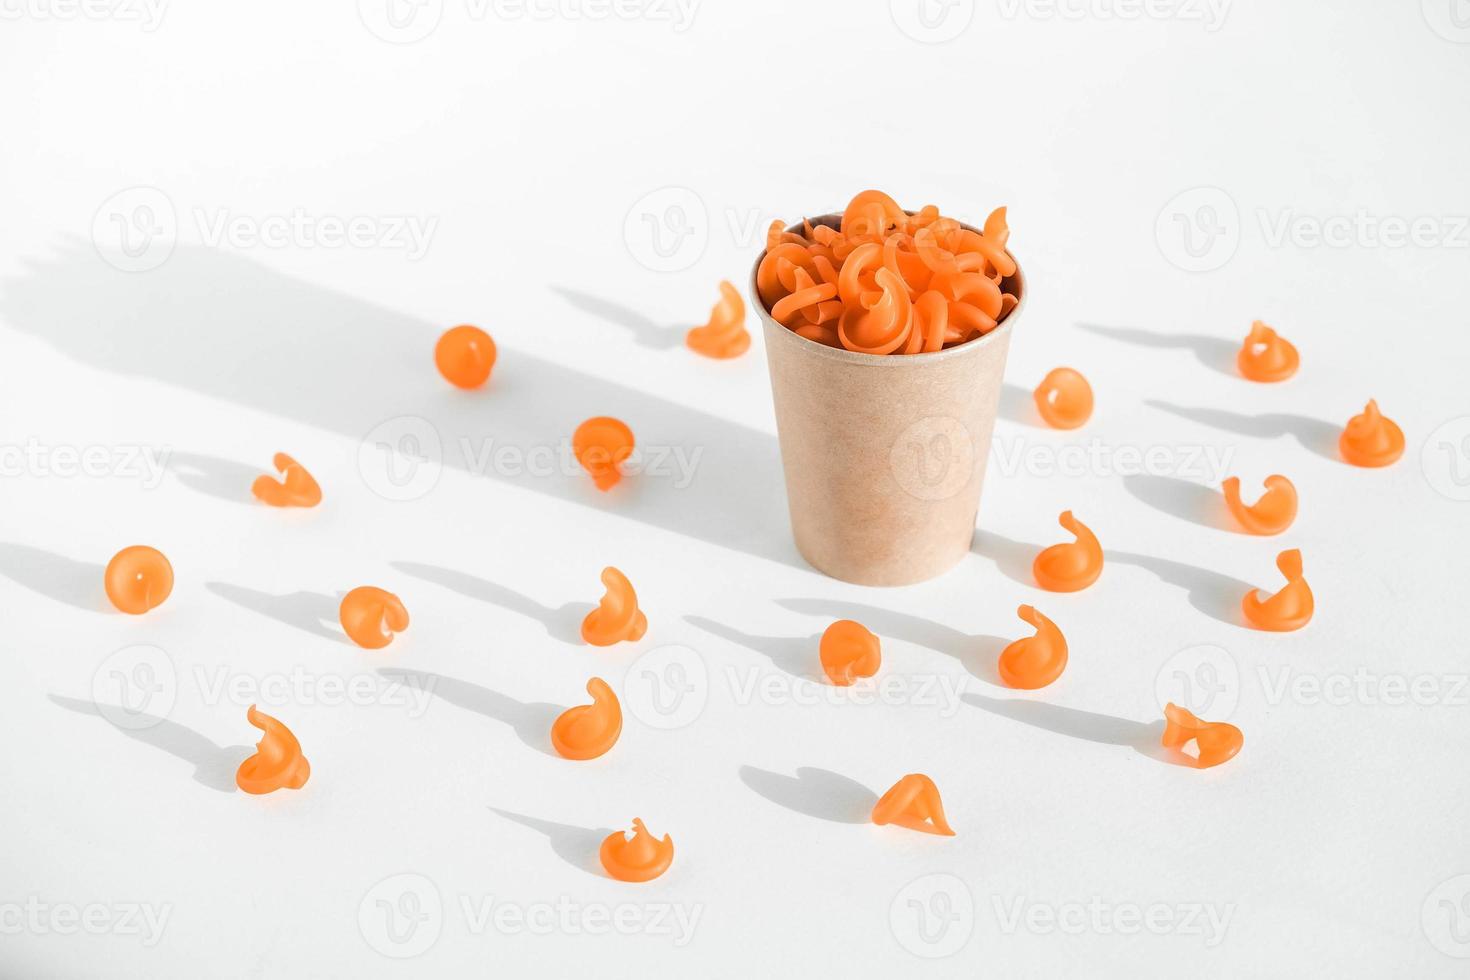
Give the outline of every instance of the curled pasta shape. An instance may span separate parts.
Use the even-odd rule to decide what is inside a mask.
[[[806,220],[789,228],[775,221],[766,229],[766,252],[756,270],[756,292],[776,321],[808,340],[860,353],[908,355],[936,352],[992,332],[1018,305],[1015,262],[1007,250],[1010,232],[1004,206],[991,211],[979,230],[972,230],[929,204],[912,213],[904,211],[892,197],[874,189],[856,194],[838,219]]]

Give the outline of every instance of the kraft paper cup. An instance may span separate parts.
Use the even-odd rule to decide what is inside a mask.
[[[872,355],[831,348],[800,336],[775,321],[761,303],[753,269],[749,291],[763,326],[793,534],[798,550],[813,567],[836,579],[863,585],[892,586],[924,582],[953,567],[970,549],[1000,395],[1011,332],[1024,303],[1024,280],[1020,269],[1002,285],[1019,302],[990,334],[932,354]],[[827,215],[812,222],[837,226],[841,215]]]

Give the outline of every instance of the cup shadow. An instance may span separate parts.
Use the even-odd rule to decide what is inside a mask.
[[[1003,575],[1015,582],[1033,588],[1038,588],[1032,569],[1034,561],[1042,546],[1019,541],[991,531],[977,529],[972,540],[971,552],[990,560]]]
[[[580,623],[595,606],[590,603],[567,603],[555,608],[543,605],[535,600],[505,586],[447,567],[409,561],[393,561],[388,564],[396,570],[435,584],[467,597],[488,603],[540,622],[550,637],[567,643],[581,644]]]
[[[431,422],[445,468],[514,486],[675,534],[808,571],[789,537],[782,470],[775,436],[651,394],[652,386],[631,387],[582,373],[527,351],[502,347],[495,375],[483,391],[452,390],[432,368],[430,353],[444,327],[291,277],[237,253],[181,244],[163,265],[144,273],[120,274],[100,259],[88,241],[69,235],[49,255],[24,260],[20,272],[0,278],[0,315],[17,329],[41,339],[80,363],[122,375],[155,381],[359,440],[385,423],[413,417]],[[603,414],[623,418],[635,432],[648,471],[631,475],[609,493],[599,492],[578,466],[504,467],[487,462],[486,443],[537,451],[564,446],[582,420]],[[371,454],[359,459],[366,479],[373,464]]]
[[[337,643],[352,645],[350,640],[342,633],[329,627],[339,623],[340,598],[305,590],[277,595],[226,582],[210,581],[205,583],[206,590],[248,610],[281,623]]]
[[[1145,405],[1194,422],[1241,435],[1263,438],[1291,437],[1307,450],[1323,458],[1336,462],[1341,462],[1337,447],[1340,427],[1316,418],[1290,413],[1271,413],[1251,415],[1213,408],[1182,406],[1156,399],[1145,399]]]
[[[109,721],[95,702],[48,694],[48,699],[60,707],[76,713],[94,716],[115,730],[135,741],[165,752],[194,766],[193,781],[211,790],[229,793],[236,792],[235,773],[241,763],[255,752],[254,747],[248,745],[220,746],[202,734],[178,722],[137,712],[129,712],[131,717],[138,719],[138,728],[124,728]]]
[[[837,823],[862,824],[870,821],[872,809],[880,797],[865,786],[839,773],[815,767],[797,767],[794,777],[744,764],[739,770],[739,778],[750,789],[770,802],[799,814]]]
[[[116,610],[107,602],[104,584],[105,566],[77,560],[27,545],[0,541],[0,574],[45,597],[86,611],[116,615]]]
[[[1047,426],[1036,408],[1033,393],[1023,387],[1006,382],[1002,386],[999,403],[999,416],[1011,422],[1035,428],[1046,428]]]
[[[494,690],[460,679],[431,672],[398,668],[378,668],[377,673],[384,678],[407,685],[453,705],[507,725],[525,745],[553,758],[561,759],[550,744],[550,729],[553,722],[568,707],[539,702],[523,702]]]
[[[819,657],[820,634],[795,637],[780,637],[749,634],[707,618],[694,615],[685,615],[683,620],[711,634],[765,656],[777,668],[796,678],[811,680],[823,679]]]
[[[1165,723],[1161,720],[1152,724],[1106,714],[1071,708],[1049,702],[1019,698],[989,698],[973,692],[961,696],[962,701],[992,714],[1067,737],[1101,744],[1125,747],[1162,762],[1193,767],[1194,761],[1185,753],[1165,748],[1160,742]]]
[[[812,597],[778,599],[776,604],[794,612],[860,622],[881,637],[891,637],[953,657],[973,676],[990,683],[999,683],[994,667],[995,658],[1007,641],[995,636],[969,634],[926,618],[853,601]]]
[[[1147,474],[1129,474],[1122,479],[1125,490],[1137,500],[1157,510],[1187,522],[1214,529],[1239,532],[1239,528],[1229,517],[1223,494],[1213,488],[1177,477]]]
[[[1150,572],[1168,584],[1186,590],[1189,603],[1197,610],[1227,625],[1245,626],[1240,604],[1242,597],[1254,587],[1236,578],[1204,568],[1168,559],[1112,549],[1105,549],[1105,562],[1136,566]]]
[[[553,285],[548,288],[576,309],[628,330],[638,345],[658,350],[667,350],[683,345],[687,331],[696,324],[685,326],[659,324],[641,312],[611,300],[582,292],[567,286]]]
[[[167,468],[184,486],[213,497],[247,505],[258,505],[251,488],[256,478],[267,473],[266,468],[254,468],[241,463],[201,453],[173,451],[169,455]]]
[[[1108,326],[1079,322],[1080,329],[1111,339],[1139,346],[1162,349],[1185,349],[1191,351],[1201,364],[1220,373],[1234,376],[1238,375],[1235,365],[1237,353],[1240,345],[1223,338],[1194,333],[1154,332],[1137,328]]]
[[[610,828],[588,828],[542,819],[491,806],[487,808],[497,815],[535,831],[546,837],[554,854],[573,867],[600,878],[606,878],[601,866],[599,853],[602,841],[615,831]]]

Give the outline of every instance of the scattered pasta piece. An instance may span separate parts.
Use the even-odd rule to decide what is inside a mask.
[[[577,705],[562,713],[553,723],[550,734],[552,745],[561,756],[574,760],[589,760],[605,754],[618,741],[622,728],[622,714],[619,700],[609,685],[600,678],[594,677],[588,681],[586,688],[593,700],[591,705]]]
[[[1034,398],[1039,412],[1050,427],[1061,429],[1073,429],[1081,426],[1089,419],[1093,409],[1093,394],[1090,385],[1081,373],[1069,367],[1060,367],[1049,372],[1034,392]]]
[[[871,817],[873,823],[879,825],[891,824],[922,832],[954,837],[955,831],[947,824],[940,795],[932,779],[924,774],[913,773],[903,777],[883,795],[873,809]]]
[[[1222,487],[1227,507],[1234,518],[1249,533],[1260,535],[1274,535],[1286,530],[1294,521],[1298,507],[1298,496],[1294,485],[1283,475],[1270,475],[1264,482],[1267,490],[1254,505],[1246,505],[1241,498],[1240,481],[1238,477],[1230,477],[1223,481]]]
[[[377,587],[362,586],[353,589],[344,596],[339,607],[339,620],[348,637],[359,646],[369,649],[377,649],[387,646],[393,639],[395,633],[406,629],[409,624],[409,615],[404,605],[396,595]]]
[[[590,474],[599,490],[607,491],[623,478],[622,465],[633,452],[635,443],[632,431],[625,423],[613,417],[594,417],[580,424],[572,436],[573,452],[581,466]]]
[[[745,316],[745,304],[738,291],[729,281],[721,281],[719,286],[721,297],[712,310],[709,318],[705,325],[691,329],[686,336],[687,346],[696,352],[712,358],[721,359],[733,358],[745,352],[750,345],[750,337],[744,326]]]
[[[435,363],[442,376],[456,387],[467,389],[477,388],[486,382],[496,361],[497,349],[492,339],[485,331],[470,325],[459,325],[445,332],[438,341],[435,348]]]
[[[173,569],[167,558],[156,549],[141,544],[122,549],[109,561],[104,574],[104,587],[109,600],[122,612],[135,615],[144,613],[159,605],[170,596],[174,580]]]
[[[615,567],[609,566],[602,571],[601,579],[606,590],[598,606],[585,617],[581,627],[581,635],[587,643],[598,646],[609,646],[621,641],[638,641],[647,631],[647,619],[639,607],[636,593],[626,576]]]
[[[321,502],[322,496],[321,488],[313,476],[290,456],[284,453],[276,453],[273,459],[273,465],[282,474],[279,481],[268,475],[262,475],[255,480],[252,486],[253,495],[270,506],[283,507],[312,507]]]
[[[653,837],[640,818],[633,819],[633,836],[630,840],[624,831],[615,832],[604,839],[599,852],[600,861],[610,877],[623,882],[643,882],[655,879],[667,870],[673,859],[674,847],[671,837],[667,834],[660,840]]]
[[[1396,423],[1381,414],[1375,400],[1370,400],[1362,413],[1350,419],[1339,438],[1339,451],[1348,463],[1362,467],[1382,467],[1395,462],[1403,453],[1405,446],[1404,434]]]
[[[1051,592],[1071,592],[1083,589],[1094,583],[1102,572],[1105,554],[1093,532],[1074,517],[1071,511],[1064,511],[1059,518],[1060,525],[1075,536],[1075,541],[1052,545],[1042,550],[1033,562],[1033,574],[1039,586]]]
[[[1237,365],[1240,372],[1247,379],[1259,382],[1277,382],[1292,377],[1299,365],[1299,354],[1294,346],[1261,321],[1256,320],[1237,355]]]
[[[1293,631],[1301,628],[1309,622],[1314,612],[1314,596],[1303,575],[1303,563],[1300,549],[1291,549],[1280,553],[1277,558],[1277,566],[1287,580],[1287,584],[1273,595],[1266,596],[1258,589],[1253,589],[1243,598],[1243,611],[1247,620],[1258,629],[1278,632]]]
[[[1034,635],[1016,640],[1003,649],[998,659],[998,673],[1002,681],[1009,687],[1029,690],[1044,687],[1055,681],[1064,671],[1068,661],[1068,647],[1064,636],[1055,624],[1029,604],[1018,607],[1018,616],[1037,630]]]
[[[1191,740],[1195,741],[1198,753],[1195,764],[1196,768],[1208,768],[1222,764],[1235,756],[1243,746],[1243,734],[1237,727],[1224,722],[1210,722],[1201,720],[1186,708],[1170,703],[1165,708],[1166,724],[1162,739],[1163,746],[1169,748],[1181,748]]]
[[[294,734],[278,720],[257,710],[256,705],[251,705],[246,713],[249,723],[265,733],[256,746],[256,753],[243,761],[237,769],[236,784],[244,792],[257,795],[270,793],[283,788],[298,789],[305,785],[310,775],[310,767]]]
[[[878,671],[881,661],[879,638],[861,624],[851,620],[839,620],[827,628],[819,642],[819,657],[823,670],[834,685],[849,686],[859,677],[872,677]]]

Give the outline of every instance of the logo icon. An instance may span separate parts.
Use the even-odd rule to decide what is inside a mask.
[[[908,426],[895,441],[889,456],[890,471],[901,487],[915,498],[933,501],[952,497],[966,486],[974,475],[977,457],[969,431],[959,420],[942,415],[922,418]]]
[[[634,716],[651,728],[669,730],[685,727],[695,721],[703,711],[709,696],[709,679],[706,664],[697,651],[683,645],[666,645],[645,652],[629,669],[623,682],[623,702]]]
[[[384,956],[400,959],[419,956],[433,946],[442,932],[443,920],[442,898],[435,884],[424,875],[413,873],[402,873],[383,879],[369,889],[360,902],[358,916],[360,932],[369,946]]]
[[[1440,425],[1426,440],[1421,451],[1421,467],[1426,479],[1433,489],[1451,500],[1470,501],[1470,416],[1463,416]]]
[[[163,649],[150,645],[133,645],[117,650],[102,661],[92,675],[92,698],[100,714],[118,728],[137,731],[156,726],[170,713],[176,701],[178,690],[177,674],[171,659]]]
[[[380,424],[365,436],[359,446],[358,463],[360,473],[366,485],[381,497],[393,501],[408,501],[423,497],[436,486],[443,469],[442,441],[438,431],[432,423],[420,416],[398,416]]]
[[[176,244],[178,231],[177,215],[170,199],[163,191],[151,186],[135,186],[118,192],[103,202],[94,215],[92,230],[92,241],[101,258],[113,267],[125,272],[142,272],[157,268],[169,258]]]
[[[683,187],[664,187],[646,194],[634,204],[625,217],[624,238],[630,253],[641,265],[655,272],[675,272],[690,268],[702,257],[709,240],[709,221],[704,202],[694,191]]]
[[[1421,911],[1421,926],[1430,943],[1443,954],[1455,958],[1470,958],[1470,874],[1463,874],[1448,879],[1437,886],[1426,896]]]
[[[1421,0],[1421,7],[1424,18],[1429,27],[1439,36],[1454,43],[1470,43],[1470,0]]]
[[[890,928],[898,943],[910,953],[921,958],[934,959],[952,956],[967,944],[974,930],[975,916],[973,897],[963,880],[951,874],[937,873],[916,878],[897,893],[891,903],[889,912]]]
[[[1168,202],[1156,218],[1156,241],[1162,255],[1175,266],[1188,272],[1203,272],[1215,270],[1226,264],[1234,255],[1241,237],[1241,224],[1238,208],[1228,193],[1216,187],[1203,186],[1183,191]]]
[[[905,35],[920,43],[935,44],[946,42],[957,37],[967,29],[975,14],[975,0],[889,0],[890,14],[895,24]]]
[[[1178,651],[1162,665],[1156,677],[1155,693],[1160,712],[1171,702],[1212,721],[1225,720],[1233,714],[1238,704],[1241,685],[1238,664],[1230,653],[1221,647],[1213,645],[1196,645]]]
[[[443,13],[443,0],[358,0],[358,12],[360,20],[371,33],[383,41],[394,44],[411,44],[424,39],[438,27]]]

